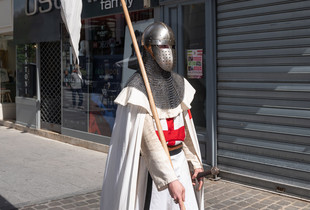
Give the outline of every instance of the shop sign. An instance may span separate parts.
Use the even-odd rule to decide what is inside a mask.
[[[100,0],[101,10],[107,10],[120,7],[121,6],[121,2],[118,0]],[[134,0],[125,0],[127,7],[128,8],[130,9],[132,5],[133,1]]]
[[[14,0],[14,39],[17,44],[43,42],[56,41],[60,40],[60,25],[61,21],[60,10],[60,0]]]
[[[24,85],[25,95],[28,95],[29,93],[29,88],[31,84],[31,82],[32,82],[34,81],[30,81],[30,68],[27,67],[29,67],[28,58],[28,49],[26,44],[25,47],[25,58],[24,73]]]
[[[25,13],[27,16],[31,16],[36,14],[39,13],[46,13],[52,11],[52,9],[57,8],[55,9],[60,9],[60,4],[59,0],[26,0],[25,3]]]
[[[83,19],[114,14],[121,13],[123,13],[122,4],[121,5],[121,0],[83,0],[83,4],[82,17]],[[151,7],[159,6],[158,5],[158,0],[125,0],[127,7],[129,11],[145,9],[147,4]]]
[[[32,98],[37,95],[36,94],[36,63],[35,65],[36,59],[36,45],[30,44],[27,44],[23,45],[18,45],[16,50],[17,54],[17,82],[18,96],[24,97],[28,97]]]

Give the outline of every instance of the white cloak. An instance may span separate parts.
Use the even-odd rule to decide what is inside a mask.
[[[140,153],[143,127],[146,114],[151,114],[148,99],[143,93],[131,87],[124,88],[115,101],[118,105],[115,122],[111,138],[111,142],[106,164],[101,197],[100,210],[140,210],[144,209],[144,204],[146,192],[147,180],[147,169]],[[201,156],[195,128],[192,120],[187,112],[190,108],[190,104],[193,99],[195,91],[191,85],[184,78],[184,98],[182,102],[177,108],[168,111],[157,109],[160,118],[172,118],[183,111],[185,122],[192,140],[192,145],[187,145],[191,152],[196,155],[201,163]],[[203,196],[204,188],[198,192],[196,191],[196,197],[200,210],[204,210],[204,201]]]

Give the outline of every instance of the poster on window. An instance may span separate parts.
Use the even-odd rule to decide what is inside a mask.
[[[203,77],[202,63],[203,49],[189,49],[191,50],[187,50],[187,77],[190,79],[198,79]]]

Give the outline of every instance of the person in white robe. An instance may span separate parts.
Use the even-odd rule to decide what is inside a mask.
[[[115,101],[118,105],[104,177],[100,205],[100,210],[140,210],[144,209],[161,210],[180,209],[179,203],[183,202],[186,210],[204,210],[203,193],[203,178],[196,180],[197,174],[203,170],[198,140],[190,110],[195,91],[186,79],[172,71],[175,65],[174,36],[171,28],[161,22],[155,22],[146,28],[142,36],[143,56],[146,72],[148,76],[156,107],[167,143],[170,154],[172,166],[160,142],[141,75],[139,71],[131,77]]]

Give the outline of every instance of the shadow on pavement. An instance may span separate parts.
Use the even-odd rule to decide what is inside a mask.
[[[0,195],[0,210],[15,210],[19,209],[14,206],[8,201],[3,197]]]

